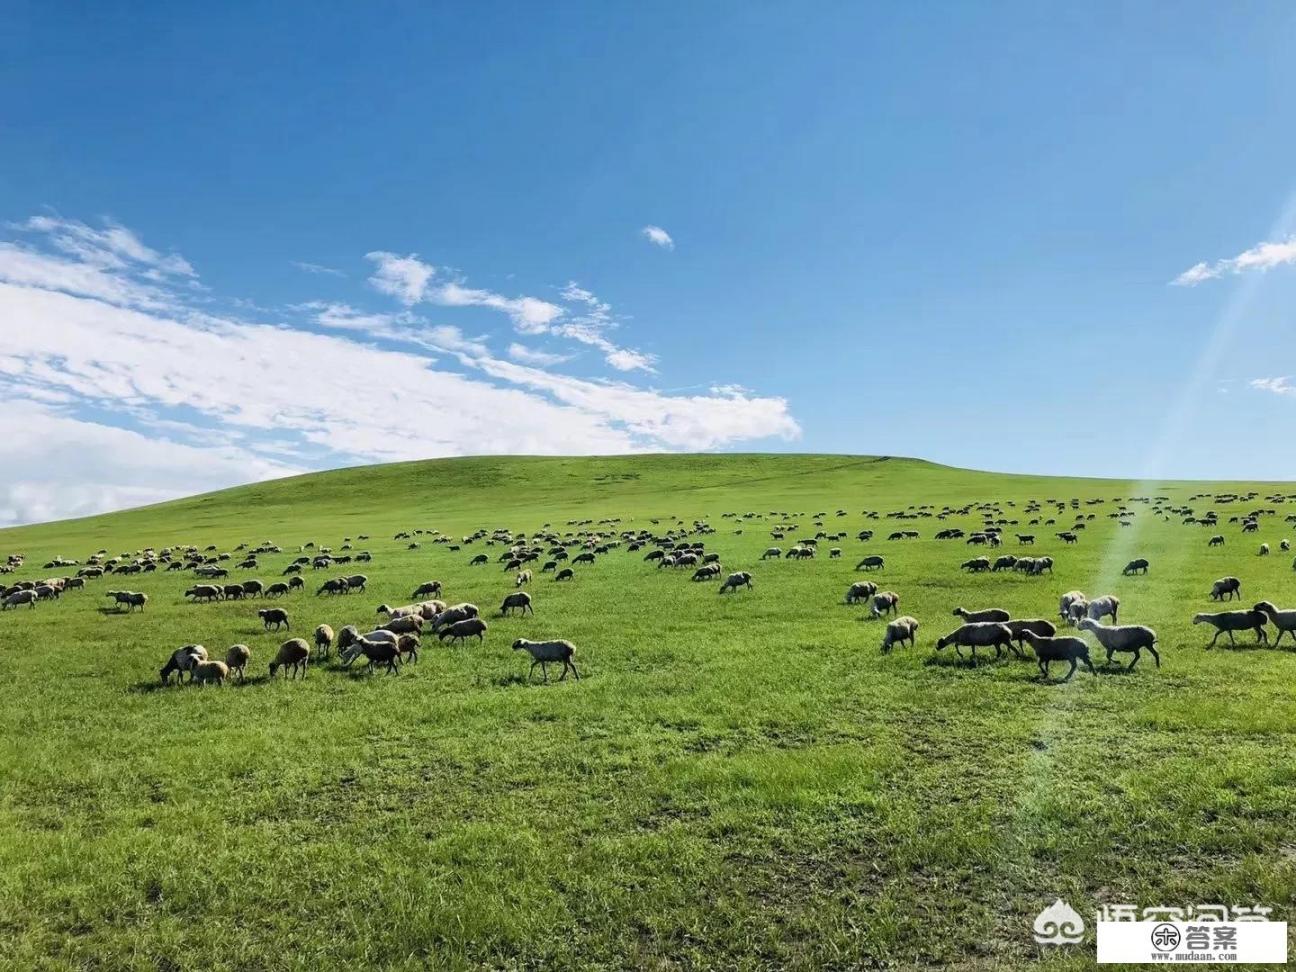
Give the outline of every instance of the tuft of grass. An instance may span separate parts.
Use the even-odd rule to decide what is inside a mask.
[[[1291,649],[1203,650],[1210,633],[1189,623],[1218,575],[1242,577],[1245,606],[1263,597],[1290,606],[1291,563],[1254,550],[1287,534],[1282,508],[1247,538],[1225,524],[1226,547],[1207,549],[1208,530],[1159,520],[1139,503],[1134,528],[1120,528],[1084,499],[1164,495],[1181,504],[1198,491],[1287,491],[1279,484],[1152,484],[995,475],[888,457],[714,455],[616,458],[475,458],[345,470],[262,484],[108,516],[0,531],[0,554],[25,551],[31,579],[48,559],[180,544],[280,543],[286,552],[234,577],[274,581],[305,540],[372,550],[374,562],[307,576],[308,592],[283,599],[297,635],[319,623],[372,625],[378,603],[405,603],[418,582],[442,579],[448,599],[477,602],[491,627],[484,645],[426,645],[421,660],[394,677],[314,665],[304,682],[265,677],[281,634],[262,632],[254,602],[185,603],[189,575],[151,574],[120,579],[151,598],[143,615],[104,610],[107,579],[37,609],[0,613],[0,953],[7,968],[633,968],[1086,967],[1085,952],[1040,952],[1029,932],[1035,913],[1061,895],[1084,914],[1100,902],[1286,904],[1296,898],[1296,710]],[[756,590],[726,595],[618,548],[562,585],[537,572],[534,617],[495,617],[513,576],[468,560],[502,548],[397,543],[395,531],[436,528],[457,537],[483,526],[526,531],[615,516],[618,530],[707,519],[726,570],[752,570]],[[1135,672],[1079,670],[1069,684],[1042,684],[1031,660],[963,662],[931,646],[958,623],[951,608],[1001,606],[1018,616],[1054,616],[1061,591],[1118,594],[1122,620],[1157,628],[1163,668],[1144,658]],[[968,546],[930,539],[939,526],[975,527],[977,519],[867,520],[862,513],[998,500],[1057,562],[1052,578],[960,572]],[[253,647],[249,680],[223,688],[160,688],[156,670],[184,642]],[[842,599],[865,552],[887,558],[875,580],[921,622],[917,647],[879,653],[883,624]],[[760,561],[762,550],[816,532],[809,514],[780,542],[767,535],[776,518],[726,520],[722,512],[826,512],[823,529],[849,535],[812,562]],[[572,639],[582,679],[544,685],[510,644],[515,637]],[[1073,547],[1052,538],[1072,522],[1026,527],[1025,501],[1078,497],[1095,517]],[[318,582],[343,570],[371,577],[365,595],[314,597]],[[1137,555],[1152,561],[1148,576],[1121,577],[1120,567]],[[890,529],[918,528],[922,539],[887,542]]]

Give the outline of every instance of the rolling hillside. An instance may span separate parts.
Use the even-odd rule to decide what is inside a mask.
[[[995,475],[900,458],[777,455],[666,456],[611,458],[475,458],[343,470],[249,486],[118,514],[0,531],[0,556],[23,551],[27,564],[9,580],[46,577],[45,561],[176,545],[281,544],[254,572],[231,570],[232,579],[278,580],[303,543],[370,550],[372,563],[306,574],[307,589],[282,600],[298,636],[320,624],[372,626],[377,604],[406,604],[418,582],[441,579],[448,600],[476,602],[490,627],[484,642],[448,647],[425,634],[422,657],[393,676],[319,663],[303,681],[269,680],[265,667],[285,634],[262,631],[255,602],[187,603],[188,571],[106,577],[50,603],[0,613],[0,950],[19,968],[453,968],[1090,967],[1092,948],[1040,950],[1029,933],[1034,915],[1059,896],[1088,916],[1099,903],[1287,905],[1296,898],[1296,645],[1204,649],[1213,632],[1192,624],[1217,576],[1240,576],[1244,601],[1296,605],[1296,576],[1278,541],[1295,533],[1280,502],[1218,504],[1195,493],[1294,493],[1291,484],[1150,484]],[[1122,621],[1156,628],[1162,667],[1145,656],[1133,672],[1107,667],[1044,683],[1031,659],[963,661],[933,644],[956,626],[953,608],[1005,607],[1015,617],[1055,617],[1061,592],[1119,595]],[[619,546],[562,584],[536,572],[534,617],[497,617],[515,578],[495,561],[504,547],[395,541],[397,531],[570,530],[666,530],[704,519],[716,532],[698,536],[729,570],[751,570],[755,588],[730,595]],[[932,538],[939,527],[978,528],[981,515],[923,515],[995,501],[1037,544],[994,552],[1054,557],[1052,576],[960,571],[973,547]],[[174,647],[196,641],[220,658],[234,642],[252,646],[251,678],[223,688],[160,688],[157,671]],[[872,577],[921,623],[916,647],[879,652],[882,624],[842,599],[865,553],[886,557]],[[542,684],[511,644],[517,638],[572,640],[582,679]],[[760,560],[764,549],[819,532],[847,534],[809,561]],[[1026,514],[1028,500],[1076,500],[1091,515],[1075,546],[1056,540],[1074,512]],[[1137,495],[1220,512],[1218,532],[1159,517]],[[364,594],[316,596],[323,578],[361,570],[371,579]],[[145,613],[119,614],[102,592],[122,586],[149,594]],[[1261,505],[1278,511],[1245,537],[1227,517]],[[1133,556],[1152,562],[1147,576],[1121,576]],[[1108,517],[1125,501],[1134,513],[1127,528]],[[918,530],[918,540],[887,540],[898,529]]]

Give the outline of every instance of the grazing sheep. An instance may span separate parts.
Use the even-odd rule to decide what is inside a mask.
[[[952,613],[962,618],[966,623],[989,622],[1007,622],[1010,617],[1009,612],[1001,609],[985,609],[977,611],[969,611],[961,607],[956,607]]]
[[[434,631],[446,625],[470,618],[478,616],[479,612],[475,605],[465,603],[447,608],[433,617],[432,622],[432,627]]]
[[[886,626],[881,646],[881,650],[884,654],[889,652],[892,646],[898,643],[903,646],[906,641],[912,646],[916,645],[916,632],[919,626],[919,622],[911,616],[901,616],[889,622]]]
[[[5,610],[25,604],[34,610],[38,597],[34,590],[18,590],[7,595],[0,604],[0,608]],[[114,594],[118,592],[108,592]]]
[[[1147,560],[1142,558],[1130,561],[1125,567],[1122,572],[1126,576],[1139,573],[1147,574],[1149,564]]]
[[[337,638],[336,643],[339,650],[339,654],[347,648],[355,643],[359,636],[358,629],[353,625],[345,625],[337,634]]]
[[[418,614],[409,614],[391,618],[381,627],[395,634],[420,634],[424,624],[424,618]]]
[[[442,591],[442,583],[438,580],[426,582],[418,586],[411,596],[417,598],[429,595],[440,595]]]
[[[531,569],[527,569],[519,572],[515,578],[515,587],[520,587],[532,582],[533,576]]]
[[[1280,542],[1280,550],[1285,551],[1290,551],[1290,542],[1286,539],[1282,539]]]
[[[782,550],[778,547],[768,547],[759,559],[764,560],[772,558],[779,559],[782,555]]]
[[[398,664],[401,654],[398,642],[374,641],[362,636],[352,648],[350,655],[343,667],[349,668],[352,663],[362,654],[367,658],[367,671],[372,672],[376,665],[384,665],[390,674],[398,674]]]
[[[1110,616],[1114,625],[1118,622],[1119,598],[1113,595],[1107,595],[1093,599],[1089,602],[1086,612],[1088,618],[1095,621],[1101,621],[1105,616]]]
[[[1030,534],[1025,535],[1017,534],[1017,536],[1020,545],[1033,545],[1035,541],[1035,536]]]
[[[346,578],[339,577],[327,580],[317,591],[317,596],[325,594],[334,595],[345,594],[349,592],[349,584]]]
[[[1228,633],[1231,645],[1236,645],[1233,631],[1254,630],[1257,637],[1257,643],[1268,643],[1268,637],[1264,627],[1266,616],[1262,611],[1250,610],[1248,611],[1232,611],[1216,613],[1197,613],[1193,619],[1193,624],[1206,623],[1215,627],[1217,631],[1208,648],[1214,646],[1221,634]]]
[[[264,592],[265,586],[262,581],[254,579],[243,582],[241,586],[245,597],[261,596]]]
[[[330,651],[334,641],[334,630],[327,624],[319,624],[314,631],[314,640],[316,649],[319,651],[319,657],[325,659],[329,657]]]
[[[240,681],[245,680],[245,674],[246,666],[250,661],[252,653],[248,646],[241,644],[237,644],[230,647],[228,651],[225,663],[230,672],[237,672]]]
[[[489,557],[485,554],[480,554],[471,559],[469,566],[474,566],[485,565],[489,563]]]
[[[148,597],[145,593],[126,591],[119,591],[115,592],[108,592],[112,595],[119,606],[124,605],[129,614],[137,607],[142,613],[147,603]]]
[[[1134,656],[1127,670],[1132,671],[1140,657],[1141,650],[1145,648],[1151,653],[1158,668],[1160,667],[1159,655],[1154,646],[1158,637],[1153,629],[1141,625],[1107,626],[1101,624],[1093,618],[1085,618],[1080,621],[1078,628],[1092,632],[1106,651],[1108,664],[1112,664],[1112,657],[1115,652],[1132,652]]]
[[[1044,637],[1026,631],[1025,640],[1030,643],[1035,654],[1042,677],[1046,680],[1049,678],[1049,666],[1054,661],[1065,661],[1071,663],[1067,675],[1061,680],[1068,683],[1075,672],[1078,661],[1083,662],[1090,672],[1096,676],[1096,671],[1089,657],[1088,645],[1080,638],[1072,636]]]
[[[274,660],[270,663],[269,672],[271,678],[275,676],[279,668],[284,668],[286,677],[290,678],[296,676],[299,671],[301,678],[305,679],[310,657],[310,647],[304,639],[298,638],[293,638],[282,643]]]
[[[443,642],[448,638],[458,641],[474,636],[478,637],[479,641],[484,641],[484,634],[488,628],[486,622],[480,618],[474,617],[455,622],[440,630],[438,637]]]
[[[898,615],[899,594],[889,591],[885,591],[874,594],[871,612],[871,617],[876,618],[889,614]]]
[[[534,614],[531,596],[523,590],[506,595],[500,609],[501,616],[506,616],[514,609],[520,610],[522,614],[530,613]]]
[[[1279,643],[1284,633],[1291,633],[1293,641],[1296,641],[1296,610],[1279,610],[1271,602],[1262,601],[1253,606],[1253,610],[1264,614],[1274,625],[1279,632],[1273,642],[1274,647]]]
[[[206,650],[202,645],[190,644],[175,650],[164,667],[160,671],[161,680],[164,685],[168,684],[171,673],[176,672],[178,682],[183,680],[183,674],[192,670],[194,664],[207,660],[208,656]]]
[[[718,563],[711,563],[699,568],[694,573],[691,578],[694,582],[711,580],[719,577],[722,572],[722,566]]]
[[[216,660],[196,661],[190,670],[190,681],[202,684],[211,683],[223,685],[229,674],[229,668],[226,663]]]
[[[1270,553],[1270,548],[1268,543],[1261,543],[1258,553],[1259,556],[1268,556]]]
[[[299,576],[294,576],[287,582],[290,590],[304,589],[305,583],[304,579]]]
[[[1082,592],[1077,590],[1073,590],[1066,593],[1060,598],[1059,607],[1059,617],[1067,621],[1071,616],[1071,605],[1077,602],[1083,602],[1087,603],[1087,596]]]
[[[1004,555],[997,558],[991,568],[992,572],[1000,572],[1004,570],[1009,570],[1015,567],[1018,558],[1012,555]]]
[[[1219,579],[1212,584],[1211,599],[1221,601],[1235,598],[1240,599],[1240,579],[1230,576]]]
[[[1216,535],[1211,537],[1208,543],[1208,547],[1223,546],[1225,543],[1225,539],[1223,535]]]
[[[281,581],[268,586],[262,595],[265,597],[278,597],[286,595],[289,590],[289,586]]]
[[[742,587],[749,589],[753,589],[751,573],[744,571],[730,573],[723,582],[717,593],[723,594],[727,592],[733,592]]]
[[[959,657],[963,658],[961,648],[965,646],[972,648],[972,658],[975,663],[977,647],[995,647],[997,661],[1002,655],[1002,649],[1006,647],[1016,652],[1011,632],[1007,625],[999,622],[978,622],[964,625],[938,640],[935,647],[938,652],[953,644]]]
[[[842,552],[840,548],[835,547],[830,549],[829,554],[831,559],[840,559]]]
[[[211,601],[221,599],[224,595],[223,589],[217,585],[197,585],[184,592],[184,596],[193,598],[195,602],[202,601]]]
[[[580,676],[573,661],[575,647],[571,642],[564,640],[557,640],[541,642],[533,642],[526,639],[517,639],[512,646],[513,650],[525,650],[534,658],[527,675],[530,679],[537,664],[541,665],[545,683],[547,683],[547,663],[552,662],[563,662],[563,671],[559,681],[564,680],[569,669],[579,681]]]
[[[885,565],[884,557],[874,555],[863,558],[856,566],[855,570],[866,570],[883,569]]]
[[[847,604],[853,604],[867,601],[878,591],[877,584],[867,581],[858,582],[852,583],[846,594],[845,599]]]
[[[271,608],[269,609],[260,609],[257,613],[261,619],[265,630],[269,630],[272,624],[277,631],[281,626],[290,630],[289,616],[285,610],[277,608]]]
[[[1056,627],[1050,621],[1043,619],[1019,619],[1005,622],[1009,628],[1015,641],[1020,647],[1025,637],[1025,633],[1029,632],[1042,637],[1051,637],[1056,634]]]
[[[567,580],[572,580],[574,577],[574,571],[570,568],[564,568],[555,574],[554,580],[555,582]]]
[[[961,569],[974,573],[983,572],[991,570],[991,563],[989,559],[984,557],[969,559],[961,564]]]

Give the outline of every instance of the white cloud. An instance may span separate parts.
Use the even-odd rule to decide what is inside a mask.
[[[1254,271],[1265,272],[1276,267],[1296,263],[1296,236],[1280,242],[1263,242],[1232,258],[1222,259],[1211,265],[1201,261],[1179,275],[1172,283],[1181,286],[1194,286],[1206,280],[1218,278],[1226,274],[1238,274]]]
[[[640,232],[647,240],[658,247],[670,250],[674,250],[674,240],[666,230],[658,226],[652,225],[647,225],[642,228]]]
[[[88,515],[118,508],[148,504],[233,484],[295,474],[302,469],[268,460],[233,446],[219,445],[200,448],[111,426],[69,418],[49,406],[29,401],[16,401],[7,406],[7,432],[0,443],[0,526],[64,517]]]
[[[55,247],[89,265],[116,270],[133,269],[156,280],[169,275],[190,278],[198,276],[189,262],[177,254],[163,254],[143,244],[133,232],[112,222],[106,222],[104,229],[96,229],[83,223],[50,216],[34,216],[16,228],[44,234]]]
[[[545,333],[551,323],[563,315],[563,309],[557,305],[532,297],[508,298],[488,291],[466,287],[456,282],[448,282],[432,289],[426,296],[431,302],[451,307],[482,306],[502,311],[510,317],[519,332],[529,334]]]
[[[387,251],[374,251],[366,254],[366,258],[378,266],[368,281],[374,288],[396,298],[407,305],[413,305],[423,299],[429,282],[435,274],[436,268],[421,261],[415,253],[403,257]]]
[[[528,347],[519,343],[515,342],[508,346],[507,353],[510,358],[522,364],[537,367],[549,367],[570,360],[570,356],[552,353]]]
[[[1292,386],[1289,382],[1289,375],[1279,377],[1263,377],[1251,379],[1248,385],[1255,389],[1269,392],[1280,395],[1296,395],[1296,386]]]
[[[316,301],[298,305],[324,333],[280,323],[229,319],[203,312],[185,298],[187,275],[180,275],[181,289],[140,282],[132,272],[0,242],[0,320],[7,322],[0,352],[0,388],[12,429],[0,450],[0,522],[47,518],[142,502],[304,469],[351,463],[470,454],[591,454],[670,449],[706,449],[772,436],[795,438],[800,431],[783,398],[758,397],[733,386],[690,397],[550,372],[563,356],[513,343],[506,359],[493,354],[487,338],[469,336],[453,324],[431,325],[411,309],[379,314],[346,303]],[[650,357],[615,345],[602,335],[616,324],[609,307],[587,290],[567,288],[563,298],[581,309],[552,316],[529,305],[499,306],[549,333],[598,348],[625,368],[644,368]],[[407,270],[412,257],[396,257],[403,271],[374,275],[390,283],[395,297],[439,291],[431,276]],[[458,366],[452,370],[428,354],[431,349]],[[66,457],[78,447],[86,459],[81,466]]]
[[[304,261],[291,261],[291,265],[304,272],[317,275],[323,275],[341,277],[347,276],[343,271],[331,267]]]

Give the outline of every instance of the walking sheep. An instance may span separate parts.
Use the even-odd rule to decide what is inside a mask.
[[[1080,638],[1072,636],[1044,637],[1028,632],[1024,636],[1034,651],[1042,677],[1046,680],[1049,678],[1049,666],[1054,661],[1069,661],[1070,667],[1067,674],[1061,681],[1068,683],[1075,672],[1078,661],[1083,662],[1090,672],[1096,676],[1096,671],[1089,657],[1088,645]]]
[[[528,673],[528,679],[532,676],[536,664],[541,665],[545,683],[547,683],[547,663],[562,661],[564,669],[559,681],[564,681],[569,668],[578,681],[580,676],[573,661],[575,647],[571,642],[564,640],[557,640],[541,642],[534,642],[518,638],[512,645],[513,650],[525,650],[532,656],[533,660]]]
[[[976,648],[981,647],[994,647],[997,661],[1002,655],[1002,650],[1005,646],[1014,652],[1018,652],[1012,642],[1012,633],[1006,624],[998,622],[979,622],[963,625],[950,634],[938,639],[935,646],[938,652],[953,644],[960,659],[964,657],[960,648],[965,646],[972,648],[972,661],[976,662]]]
[[[1291,633],[1293,641],[1296,641],[1296,610],[1279,610],[1271,602],[1262,601],[1254,605],[1253,610],[1264,614],[1274,625],[1279,632],[1272,643],[1276,647],[1284,633]]]
[[[1029,632],[1042,637],[1051,637],[1056,634],[1056,627],[1050,621],[1043,619],[1019,619],[1005,622],[1010,630],[1015,641],[1020,647],[1025,638],[1025,634]]]
[[[1106,626],[1091,618],[1084,618],[1079,625],[1080,629],[1092,632],[1106,651],[1108,665],[1112,664],[1112,657],[1115,652],[1132,652],[1134,656],[1127,670],[1132,671],[1140,657],[1142,649],[1146,649],[1151,653],[1158,668],[1160,667],[1159,655],[1154,646],[1157,640],[1156,632],[1149,627],[1138,625]]]
[[[1251,610],[1247,611],[1232,611],[1216,613],[1199,613],[1194,616],[1192,624],[1207,623],[1217,628],[1215,636],[1206,648],[1214,647],[1221,634],[1228,634],[1231,645],[1236,645],[1233,631],[1254,630],[1257,637],[1257,644],[1268,643],[1268,637],[1264,627],[1266,616],[1262,611]]]
[[[458,641],[474,636],[478,637],[479,641],[484,641],[484,634],[488,628],[485,621],[479,618],[474,617],[452,623],[441,629],[438,634],[439,639],[443,642],[448,638]]]
[[[989,622],[1007,622],[1011,616],[1008,611],[1000,609],[986,609],[975,611],[969,611],[960,606],[953,610],[952,615],[961,617],[966,623]]]
[[[261,609],[257,612],[263,623],[264,630],[270,630],[272,624],[277,631],[281,626],[291,630],[288,613],[284,610],[279,608],[272,608],[268,609]]]

